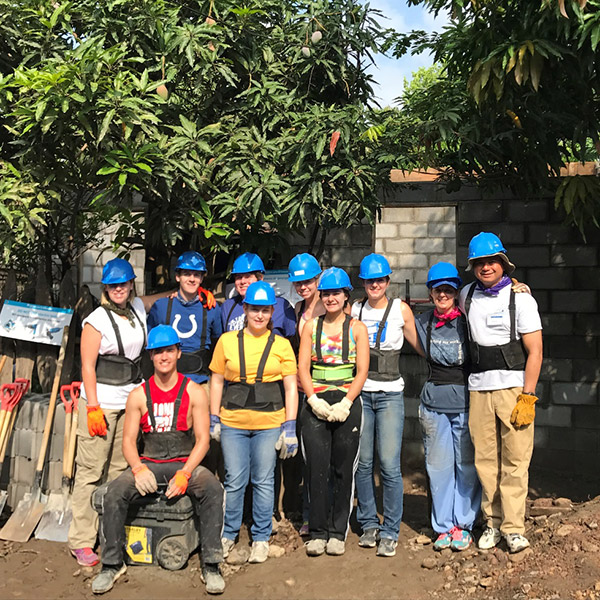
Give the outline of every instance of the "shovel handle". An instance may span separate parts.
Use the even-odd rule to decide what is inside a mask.
[[[2,370],[3,370],[8,357],[5,355],[4,354],[0,360],[0,374]]]
[[[72,393],[72,384],[66,384],[60,387],[60,396],[62,401],[65,408],[65,414],[71,414],[73,407],[73,401],[71,391]],[[70,399],[67,399],[65,394],[68,390],[70,394]]]
[[[77,439],[78,419],[79,411],[76,405],[72,414],[72,419],[67,459],[66,463],[68,467],[68,472],[65,470],[62,471],[72,480],[73,479],[75,455]]]
[[[2,441],[2,445],[0,451],[0,471],[1,473],[3,463],[5,458],[8,444],[16,419],[17,413],[18,412],[13,410],[12,412],[7,414],[6,421],[8,424],[8,426],[6,434]]]
[[[78,409],[78,400],[81,394],[81,390],[82,382],[74,381],[71,385],[70,394],[74,409]]]

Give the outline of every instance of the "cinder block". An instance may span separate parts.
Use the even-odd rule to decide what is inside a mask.
[[[528,225],[528,241],[533,244],[562,244],[572,242],[577,243],[578,232],[575,228],[562,224],[553,224],[547,223],[533,224]]]
[[[573,270],[569,268],[560,268],[532,268],[527,271],[527,278],[526,282],[534,292],[541,289],[548,290],[573,289]]]
[[[382,210],[382,222],[387,223],[407,223],[415,220],[415,211],[417,209],[410,207],[384,207]]]
[[[573,361],[569,359],[558,359],[548,358],[543,361],[540,375],[540,379],[545,381],[564,382],[571,381],[573,373]]]
[[[497,234],[505,246],[510,251],[512,245],[518,245],[526,243],[525,229],[525,225],[518,223],[497,223],[483,224],[479,222],[467,223],[460,221],[457,228],[457,239],[461,245],[467,246],[472,238],[483,230]]]
[[[450,238],[454,239],[456,236],[456,227],[455,223],[430,223],[428,226],[428,235],[431,237],[435,237]]]
[[[540,407],[536,410],[535,424],[541,426],[549,426],[565,428],[566,427],[571,427],[572,413],[571,407],[563,406],[555,406],[551,405],[546,408]]]
[[[444,238],[427,238],[425,239],[418,239],[414,240],[414,244],[415,252],[418,253],[430,254],[431,253],[439,253],[444,251]]]
[[[34,445],[34,440],[35,432],[28,429],[19,429],[14,431],[12,438],[11,456],[20,456],[28,458],[32,458],[31,452]]]
[[[31,484],[14,482],[10,483],[8,489],[8,494],[7,503],[10,508],[14,511],[18,504],[23,498],[23,496],[31,491]]]
[[[572,381],[577,382],[600,382],[600,361],[596,359],[575,359],[572,361],[573,369]]]
[[[538,306],[538,311],[541,313],[546,313],[550,311],[550,292],[546,290],[537,290],[533,289],[533,294]],[[517,279],[522,279],[522,277],[516,272]]]
[[[425,222],[429,223],[454,221],[455,215],[455,207],[420,207],[418,208],[414,208],[414,220],[418,222]]]
[[[573,333],[574,321],[574,314],[553,313],[551,314],[541,314],[544,336],[553,335],[570,335]]]
[[[463,201],[458,204],[458,219],[460,223],[472,223],[485,224],[502,221],[502,201],[491,201],[477,200],[475,201]],[[490,228],[486,226],[485,231],[490,231]]]
[[[551,263],[554,266],[587,267],[597,266],[598,262],[598,248],[594,245],[588,245],[566,246],[562,245],[552,250]]]
[[[398,266],[405,269],[423,269],[427,268],[427,256],[423,254],[405,254],[400,256],[394,257],[396,258],[395,262],[400,264]]]
[[[598,310],[597,295],[595,291],[557,291],[551,292],[551,296],[552,310],[558,312],[587,313],[593,313]]]
[[[575,314],[575,322],[574,333],[580,335],[584,335],[588,336],[593,335],[600,335],[600,315],[596,314]],[[600,279],[600,273],[598,275]]]
[[[598,391],[598,384],[594,383],[554,383],[552,386],[552,400],[554,404],[587,405],[593,405],[597,403]]]
[[[505,203],[505,208],[507,220],[511,221],[520,222],[528,221],[535,222],[545,221],[548,215],[549,203],[545,200],[510,200]]]
[[[48,460],[55,461],[62,461],[63,452],[64,448],[64,436],[52,435],[49,442],[49,446],[47,456]]]
[[[600,407],[594,406],[575,406],[573,408],[575,428],[600,430]]]
[[[527,246],[514,246],[507,248],[509,258],[516,266],[521,268],[526,267],[550,267],[550,248],[547,246],[537,246],[529,245]]]
[[[551,428],[543,427],[538,427],[537,424],[534,430],[534,448],[544,448],[548,447],[549,441],[549,432]]]
[[[587,268],[583,267],[579,268],[574,268],[575,289],[591,289],[600,290],[600,279],[597,268]]]
[[[47,491],[60,491],[62,483],[62,462],[50,461],[46,466],[43,483],[43,489]]]
[[[376,239],[375,242],[375,252],[378,253],[382,253],[386,252],[385,248],[384,247],[384,240],[380,239]]]
[[[565,336],[561,335],[559,336],[546,336],[544,343],[544,351],[545,355],[555,358],[590,359],[597,358],[597,345],[595,339],[587,339],[582,336]]]
[[[444,238],[444,252],[453,256],[454,260],[449,262],[456,264],[456,238]]]
[[[20,483],[33,484],[36,462],[25,457],[18,456],[14,458],[12,466],[11,477],[11,481]]]
[[[402,238],[422,238],[427,237],[428,233],[428,228],[427,224],[423,223],[403,223],[398,226],[398,236]],[[388,237],[397,237],[396,235]]]
[[[385,253],[389,255],[391,253],[413,253],[415,249],[415,242],[418,242],[422,240],[411,238],[399,238],[397,239],[385,239],[383,243],[385,247]]]
[[[380,223],[376,225],[375,234],[377,238],[396,238],[398,235],[398,226],[393,223]]]
[[[547,447],[552,449],[563,450],[569,452],[590,452],[597,453],[600,448],[600,432],[591,430],[566,430],[562,429],[546,428],[549,435]]]
[[[391,281],[394,283],[400,284],[403,290],[407,279],[412,283],[414,278],[414,271],[400,267],[399,263],[400,259],[396,256],[393,255],[389,257],[390,263],[393,269],[391,276]],[[404,296],[404,290],[402,294]]]

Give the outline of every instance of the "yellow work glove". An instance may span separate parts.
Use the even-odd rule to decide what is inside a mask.
[[[103,411],[99,405],[87,406],[87,423],[90,436],[105,436],[107,433],[107,427]]]
[[[517,403],[512,412],[510,420],[513,425],[517,428],[523,427],[529,425],[534,421],[535,413],[535,403],[539,400],[537,396],[531,394],[521,393],[517,399]]]

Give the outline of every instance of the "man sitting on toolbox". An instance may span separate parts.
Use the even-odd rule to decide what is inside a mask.
[[[224,592],[225,585],[219,566],[223,559],[221,536],[223,525],[223,488],[210,471],[200,465],[209,447],[209,408],[207,395],[200,385],[177,372],[177,360],[181,357],[180,341],[176,331],[168,325],[159,325],[150,332],[147,345],[154,368],[154,375],[146,382],[132,391],[127,400],[123,438],[123,453],[130,467],[109,485],[105,496],[101,530],[102,556],[102,569],[92,583],[92,591],[97,594],[108,592],[120,576],[126,572],[123,551],[125,543],[125,525],[129,505],[141,502],[144,496],[158,492],[158,482],[168,482],[165,497],[173,498],[186,493],[190,496],[200,523],[200,539],[203,577],[208,593],[216,594]],[[141,429],[141,444],[138,450],[138,437]]]

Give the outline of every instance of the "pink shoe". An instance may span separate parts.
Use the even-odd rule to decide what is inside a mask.
[[[76,558],[78,564],[82,566],[91,567],[96,565],[100,562],[97,554],[89,547],[85,547],[87,548],[73,549],[70,550],[71,554]]]

